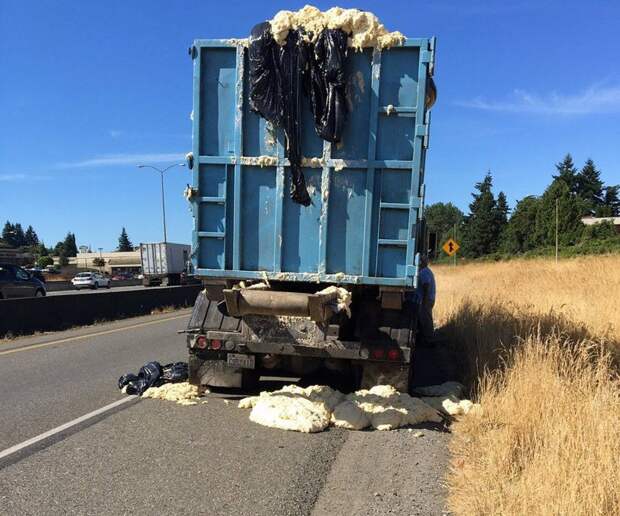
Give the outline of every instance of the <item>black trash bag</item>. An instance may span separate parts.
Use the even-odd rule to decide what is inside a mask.
[[[290,163],[292,179],[291,186],[291,196],[294,201],[305,206],[312,204],[306,188],[305,179],[301,169],[301,130],[300,121],[304,71],[306,60],[305,42],[301,38],[298,30],[290,30],[284,45],[280,46],[273,39],[269,22],[264,22],[257,25],[252,29],[249,43],[250,107],[275,126],[283,129],[286,137],[286,153]]]
[[[131,373],[127,373],[119,378],[118,383],[118,388],[121,389],[127,385],[131,382],[138,380],[137,376]]]
[[[284,117],[284,101],[282,87],[282,83],[280,79],[279,60],[280,47],[273,39],[269,22],[263,22],[253,27],[249,40],[248,54],[249,58],[249,80],[250,84],[249,99],[251,109],[276,126],[281,128]]]
[[[188,364],[184,362],[179,362],[175,363],[172,363],[162,366],[162,370],[161,379],[164,383],[169,382],[179,382],[187,380],[188,376]]]
[[[306,69],[306,91],[310,99],[317,134],[324,140],[336,143],[340,141],[343,133],[347,114],[345,61],[347,56],[347,34],[339,29],[324,29],[319,36],[314,46],[314,51],[310,52],[308,65]]]
[[[126,386],[126,393],[131,395],[136,394],[140,395],[149,388],[159,384],[162,371],[161,366],[158,362],[154,361],[146,364],[140,369],[137,377],[130,373],[124,375],[119,379],[118,384],[120,389]]]

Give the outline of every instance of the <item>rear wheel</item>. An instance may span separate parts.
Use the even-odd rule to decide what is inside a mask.
[[[43,290],[39,289],[35,292],[35,297],[43,297],[45,296],[45,292]]]
[[[99,287],[99,283],[97,282],[96,281],[93,287],[93,289],[97,290]]]
[[[106,288],[109,289],[111,288],[111,283],[112,282],[108,281]]]

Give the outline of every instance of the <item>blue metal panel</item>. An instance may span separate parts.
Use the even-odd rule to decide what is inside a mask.
[[[240,269],[245,270],[273,270],[273,261],[276,198],[275,194],[276,172],[275,167],[243,166],[242,171],[242,181],[240,187],[240,209],[236,210],[240,215],[240,234],[244,235],[240,248]]]
[[[321,178],[322,168],[308,168],[304,167],[302,170],[305,176],[308,190],[312,202],[310,206],[305,207],[293,201],[288,194],[291,188],[291,176],[287,171],[285,175],[283,207],[282,250],[282,271],[293,272],[317,272],[319,264],[319,245],[320,221],[322,205],[321,194]]]
[[[415,254],[417,221],[423,206],[423,172],[430,119],[424,105],[426,78],[434,63],[434,39],[407,39],[403,46],[379,51],[351,52],[347,60],[347,99],[349,113],[342,141],[336,146],[323,141],[315,134],[309,102],[303,102],[301,146],[304,158],[318,158],[303,168],[312,202],[310,206],[304,207],[290,200],[290,166],[285,156],[285,137],[249,108],[247,50],[242,40],[196,40],[194,44],[194,104],[193,149],[195,161],[193,184],[200,194],[193,199],[195,262],[198,274],[215,278],[268,278],[276,280],[315,281],[402,286],[413,285],[417,264]]]

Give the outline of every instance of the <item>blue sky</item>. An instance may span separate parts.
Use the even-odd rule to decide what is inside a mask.
[[[79,243],[113,250],[123,225],[135,242],[161,239],[158,175],[153,171],[136,169],[137,162],[165,165],[178,159],[191,148],[191,63],[186,50],[194,38],[245,37],[256,22],[269,18],[280,9],[299,9],[305,2],[112,0],[93,2],[0,0],[0,219],[32,224],[48,245],[62,239],[68,230],[75,232]],[[620,40],[618,33],[619,1],[460,1],[456,0],[359,2],[314,2],[323,9],[336,5],[374,11],[388,28],[412,37],[438,36],[436,79],[439,95],[433,113],[427,169],[427,202],[452,201],[466,211],[473,184],[491,169],[497,190],[504,189],[512,203],[525,195],[542,193],[557,162],[569,151],[579,165],[592,156],[607,183],[620,183]],[[185,168],[169,170],[166,181],[169,241],[190,242],[192,219],[181,193],[190,176]]]

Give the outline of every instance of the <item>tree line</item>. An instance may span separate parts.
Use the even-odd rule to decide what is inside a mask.
[[[55,246],[51,247],[47,247],[39,238],[33,227],[30,224],[25,231],[21,223],[13,223],[7,220],[2,231],[0,242],[9,247],[32,253],[38,265],[43,267],[53,264],[53,259],[50,257],[58,257],[60,266],[67,265],[69,257],[75,257],[78,253],[75,234],[69,231],[63,240],[57,242]],[[124,226],[118,239],[118,246],[116,250],[120,252],[133,251],[134,247]]]
[[[517,202],[513,210],[509,208],[505,193],[500,191],[496,197],[493,192],[492,174],[488,172],[481,182],[476,183],[472,201],[469,205],[469,213],[465,214],[452,203],[436,203],[428,206],[425,212],[426,222],[430,232],[436,233],[438,245],[454,236],[461,246],[460,254],[465,257],[474,258],[497,255],[530,254],[541,254],[555,245],[556,229],[560,246],[567,252],[579,253],[598,252],[620,247],[620,239],[611,223],[601,223],[585,227],[581,220],[584,216],[607,217],[620,216],[620,185],[605,185],[593,161],[589,158],[579,171],[569,153],[556,166],[556,173],[552,175],[552,181],[541,196],[529,195]]]

